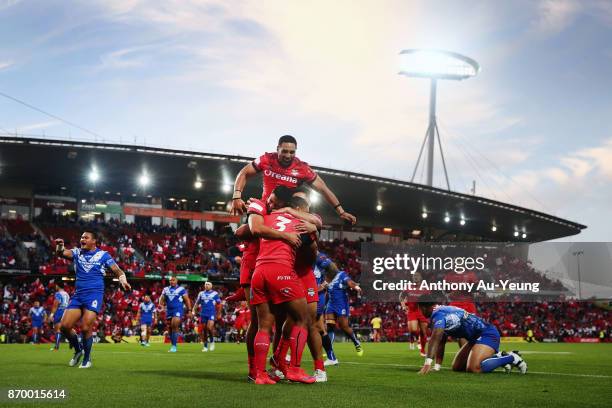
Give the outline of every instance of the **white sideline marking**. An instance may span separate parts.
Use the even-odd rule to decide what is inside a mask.
[[[556,375],[561,376],[579,377],[598,378],[612,378],[611,375],[582,374],[570,373],[545,372],[535,371],[528,371],[527,375],[528,374]],[[344,364],[363,365],[383,366],[402,367],[416,368],[420,368],[423,366],[417,365],[400,364],[384,363],[369,363],[346,361],[340,361],[340,365]],[[446,367],[441,368],[445,370],[450,370],[450,368]]]

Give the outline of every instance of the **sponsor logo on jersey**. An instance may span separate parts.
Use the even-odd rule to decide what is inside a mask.
[[[289,182],[297,185],[299,183],[298,182],[297,178],[285,175],[283,175],[268,169],[264,171],[264,175],[270,177],[283,181]]]

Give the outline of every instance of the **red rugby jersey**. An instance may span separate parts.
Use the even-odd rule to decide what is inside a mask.
[[[292,162],[288,167],[282,167],[278,160],[278,155],[275,151],[274,153],[266,153],[253,161],[252,164],[257,171],[263,173],[263,186],[262,201],[266,202],[268,197],[277,186],[282,185],[286,186],[290,188],[295,188],[305,182],[310,183],[316,179],[317,175],[308,164],[295,157]]]

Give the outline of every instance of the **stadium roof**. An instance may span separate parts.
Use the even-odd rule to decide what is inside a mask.
[[[128,201],[153,197],[199,200],[203,203],[228,202],[232,191],[223,191],[223,185],[232,185],[237,171],[253,159],[247,157],[129,145],[1,136],[0,144],[0,195],[7,195],[6,191],[27,191],[33,194],[63,194],[78,198],[91,196]],[[390,227],[405,231],[420,230],[439,240],[476,238],[489,241],[543,241],[577,234],[587,226],[551,215],[482,197],[454,192],[409,182],[313,166],[339,198],[346,209],[358,216],[358,227]],[[338,224],[338,219],[327,204],[319,203],[313,210],[321,214],[326,224]],[[245,196],[257,196],[261,194],[261,181],[249,181]],[[151,179],[151,185],[145,189],[138,186],[137,180],[145,170]],[[100,179],[94,186],[88,178],[93,165],[100,174]],[[204,185],[196,190],[194,183],[199,176]],[[381,212],[375,207],[380,203],[382,207]],[[466,221],[460,225],[461,216]]]

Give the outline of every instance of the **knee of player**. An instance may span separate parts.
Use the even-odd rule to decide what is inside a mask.
[[[473,373],[479,373],[481,372],[480,365],[468,365],[466,369],[466,372]]]
[[[463,367],[459,364],[457,364],[453,363],[451,368],[453,372],[454,371],[457,372],[461,372],[466,371],[465,367]]]

